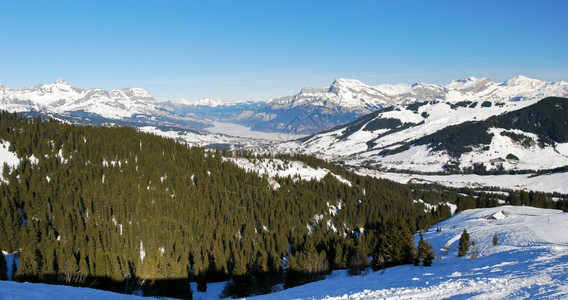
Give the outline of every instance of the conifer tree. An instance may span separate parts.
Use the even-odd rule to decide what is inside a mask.
[[[431,266],[432,262],[435,257],[435,253],[433,249],[433,247],[430,241],[427,241],[423,239],[423,235],[421,231],[419,235],[421,237],[420,238],[417,249],[419,259],[422,261],[422,265],[425,266]]]
[[[469,250],[470,237],[467,231],[464,228],[464,231],[463,231],[459,241],[458,252],[458,256],[460,256],[461,257],[466,255]]]
[[[403,264],[412,264],[415,256],[415,247],[412,234],[406,222],[400,218],[396,218],[389,223],[385,232],[386,233],[381,234],[379,245],[373,256],[373,265],[375,269]]]
[[[356,247],[354,253],[351,257],[349,261],[349,267],[348,274],[354,276],[361,275],[364,270],[369,266],[369,261],[367,252],[365,244],[361,242],[359,242]]]
[[[495,233],[492,240],[492,244],[493,246],[497,246],[499,243],[499,241],[497,233]]]

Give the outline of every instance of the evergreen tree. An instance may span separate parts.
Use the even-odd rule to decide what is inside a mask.
[[[223,294],[224,297],[228,297],[235,296],[241,298],[250,296],[251,292],[251,284],[249,281],[248,273],[245,259],[241,255],[237,253],[234,258],[235,264],[232,277],[226,285]]]
[[[380,237],[379,245],[373,256],[373,265],[375,269],[403,264],[408,264],[413,263],[415,255],[415,247],[412,234],[406,222],[400,218],[395,218],[393,221],[389,222],[385,232]]]
[[[465,228],[461,235],[459,242],[458,251],[458,256],[460,256],[461,257],[466,255],[469,250],[470,237]]]
[[[495,233],[492,240],[492,244],[493,246],[497,246],[499,243],[499,239],[497,233]]]
[[[426,241],[423,239],[423,235],[421,231],[419,235],[420,237],[417,249],[419,259],[422,261],[422,265],[425,266],[431,266],[433,261],[435,257],[435,253],[433,249],[433,247],[430,241]]]
[[[349,263],[349,267],[348,274],[354,276],[360,275],[369,265],[369,260],[367,251],[366,246],[363,242],[359,242],[355,249],[355,253],[351,257]]]

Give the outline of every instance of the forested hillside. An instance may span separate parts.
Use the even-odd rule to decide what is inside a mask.
[[[284,282],[290,286],[317,278],[318,274],[337,268],[368,265],[367,256],[386,257],[377,266],[402,263],[396,256],[390,262],[385,251],[394,251],[401,245],[384,242],[393,238],[392,229],[409,234],[449,216],[450,212],[445,204],[427,212],[421,203],[414,203],[413,191],[406,186],[388,181],[359,176],[312,157],[278,157],[283,160],[299,160],[315,168],[325,167],[342,176],[348,183],[328,174],[321,180],[304,181],[298,177],[276,178],[279,187],[272,186],[267,177],[244,171],[223,157],[233,156],[248,157],[246,153],[234,154],[191,147],[177,141],[139,132],[131,128],[78,126],[2,112],[0,116],[0,138],[21,161],[13,168],[4,164],[0,189],[0,249],[10,252],[20,251],[19,264],[14,279],[94,286],[126,292],[141,288],[148,294],[165,292],[149,290],[155,280],[180,280],[179,289],[168,289],[166,296],[187,296],[187,280],[197,280],[204,289],[207,282],[232,278],[236,284],[226,292],[237,295],[269,292],[273,283]],[[465,197],[458,195],[449,199],[440,192],[435,192],[432,201],[455,201]]]

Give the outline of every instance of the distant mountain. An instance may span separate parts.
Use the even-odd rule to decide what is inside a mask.
[[[457,102],[433,101],[394,106],[377,111],[350,123],[299,141],[288,142],[281,145],[282,150],[291,149],[356,166],[365,166],[387,171],[431,173],[476,173],[481,174],[511,172],[521,172],[556,169],[568,166],[568,98],[547,98],[539,101],[461,101]]]
[[[250,117],[253,113],[265,104],[261,102],[254,102],[250,101],[246,102],[236,102],[232,103],[210,98],[204,98],[196,101],[181,100],[176,102],[171,101],[159,103],[163,108],[175,114],[182,116],[210,121],[237,123],[241,123]]]
[[[11,89],[0,85],[0,108],[13,112],[21,112],[30,114],[45,115],[81,124],[104,123],[148,124],[164,126],[166,125],[187,128],[200,128],[208,125],[207,121],[194,118],[182,117],[165,110],[146,90],[139,88],[125,88],[118,90],[108,91],[94,88],[86,89],[81,89],[73,87],[63,79],[59,79],[51,84],[40,84],[30,88]]]
[[[551,96],[568,97],[568,83],[562,81],[548,82],[517,75],[502,83],[496,83],[487,78],[469,78],[453,81],[446,85],[430,84],[419,82],[412,84],[384,84],[371,86],[355,79],[337,79],[326,88],[304,88],[296,95],[272,99],[265,102],[244,102],[228,103],[216,99],[206,98],[195,101],[158,102],[142,88],[127,88],[110,91],[99,89],[81,89],[70,86],[66,81],[59,79],[51,84],[40,84],[31,88],[10,89],[0,85],[0,108],[35,115],[43,115],[81,124],[118,124],[138,127],[142,126],[173,127],[199,130],[212,126],[212,122],[224,122],[241,124],[257,131],[311,135],[354,121],[363,116],[381,109],[435,102],[447,103],[476,102],[488,101],[495,103],[536,100]],[[409,119],[401,122],[408,123]]]
[[[549,82],[517,76],[502,83],[496,83],[487,78],[478,78],[472,77],[453,81],[446,85],[430,84],[419,82],[412,84],[384,84],[373,86],[367,85],[360,81],[352,79],[337,79],[327,88],[304,88],[296,95],[272,99],[266,102],[241,103],[239,108],[229,105],[219,105],[217,101],[209,104],[205,101],[199,101],[200,105],[192,105],[173,111],[190,116],[202,116],[210,120],[234,122],[248,126],[254,130],[261,131],[306,134],[310,135],[347,123],[372,112],[388,107],[435,101],[446,102],[472,101],[476,102],[483,101],[501,102],[527,100],[537,100],[549,96],[568,96],[568,83],[563,81]]]

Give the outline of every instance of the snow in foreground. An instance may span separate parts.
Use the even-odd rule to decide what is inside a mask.
[[[0,281],[0,300],[17,299],[47,299],[51,300],[66,299],[109,299],[124,300],[145,299],[142,297],[111,292],[87,288],[73,287],[61,285],[52,285],[36,283],[21,283],[10,281]]]
[[[433,267],[400,266],[358,277],[347,277],[345,271],[336,271],[328,279],[260,297],[266,299],[299,299],[303,298],[318,299],[379,299],[383,298],[412,299],[470,298],[479,299],[523,298],[554,299],[568,298],[568,215],[557,210],[505,206],[496,208],[471,210],[459,213],[453,217],[435,226],[423,236],[432,242],[439,258],[433,261]],[[469,232],[472,240],[478,245],[478,258],[457,257],[457,244],[463,228]],[[502,210],[509,216],[501,220],[488,220],[484,218]],[[495,233],[499,237],[499,246],[492,246],[492,239]],[[442,232],[434,231],[437,226],[441,226]],[[444,247],[449,248],[447,254],[442,251]]]
[[[438,258],[434,260],[432,267],[400,266],[362,276],[349,277],[344,270],[336,271],[325,280],[267,295],[259,296],[260,299],[384,299],[441,299],[445,298],[460,299],[517,299],[522,298],[555,299],[568,298],[568,214],[557,210],[504,206],[495,208],[469,210],[459,213],[435,226],[423,236],[432,242]],[[134,299],[133,296],[124,295],[90,289],[0,281],[0,299]],[[460,235],[465,228],[477,246],[477,257],[457,257],[457,246]],[[222,283],[208,285],[207,293],[196,292],[193,283],[194,299],[215,299],[222,290]],[[493,221],[486,218],[502,211],[506,217]],[[492,246],[492,238],[496,233],[500,243],[496,246]],[[437,226],[442,228],[441,232],[434,231]]]

